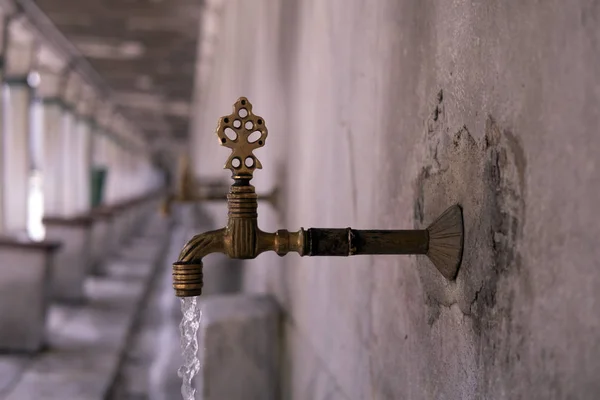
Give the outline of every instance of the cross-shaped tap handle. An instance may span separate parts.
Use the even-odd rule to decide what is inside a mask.
[[[232,149],[232,152],[223,168],[232,170],[232,177],[248,177],[251,179],[255,169],[262,169],[262,165],[253,153],[254,150],[264,146],[268,135],[268,131],[262,117],[254,115],[252,111],[252,104],[244,97],[240,97],[233,106],[233,113],[229,115],[221,117],[218,124],[216,132],[221,145]]]

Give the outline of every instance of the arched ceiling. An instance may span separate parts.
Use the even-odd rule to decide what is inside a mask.
[[[143,130],[149,141],[165,142],[165,136],[176,141],[186,140],[188,131],[194,84],[198,34],[202,0],[37,0],[36,4],[88,60],[111,88],[116,103],[127,117]]]

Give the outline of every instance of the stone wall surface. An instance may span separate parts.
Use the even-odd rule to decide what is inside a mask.
[[[600,197],[598,162],[600,114],[600,3],[594,0],[497,2],[491,1],[367,0],[228,0],[221,8],[210,78],[198,94],[192,150],[197,173],[204,176],[228,176],[222,169],[229,150],[219,147],[214,131],[218,117],[229,113],[238,96],[247,96],[270,128],[266,147],[255,152],[265,168],[255,173],[256,192],[265,192],[278,183],[284,191],[283,214],[278,216],[266,205],[259,205],[259,223],[264,230],[322,227],[396,229],[426,226],[451,203],[463,205],[466,231],[464,260],[456,282],[447,282],[436,273],[427,259],[411,256],[390,256],[314,259],[266,254],[246,264],[247,291],[274,293],[285,312],[284,399],[524,399],[595,398],[600,389],[600,248],[597,243],[600,232],[596,205]]]

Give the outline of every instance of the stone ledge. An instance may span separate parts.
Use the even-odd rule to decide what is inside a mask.
[[[115,210],[111,209],[110,207],[104,206],[100,206],[91,210],[91,211],[90,215],[92,219],[97,220],[105,220],[113,218],[115,214]]]
[[[0,352],[36,353],[43,346],[45,337],[44,330],[47,315],[49,278],[53,270],[57,252],[61,245],[59,241],[46,240],[42,241],[35,241],[22,236],[1,236],[0,242]]]
[[[54,225],[67,225],[72,226],[91,225],[96,219],[108,219],[128,209],[133,208],[142,204],[153,200],[157,200],[165,193],[163,189],[160,189],[113,204],[109,205],[101,205],[92,209],[89,213],[72,216],[62,216],[52,215],[44,216],[43,220],[43,224]]]
[[[48,240],[36,241],[29,239],[23,239],[7,236],[0,236],[0,248],[13,248],[36,249],[51,252],[57,251],[63,245],[58,241]]]
[[[45,225],[71,226],[84,227],[90,227],[94,219],[89,215],[62,216],[55,216],[51,215],[43,217],[42,222]]]
[[[148,231],[162,231],[163,235],[151,241],[135,242],[128,251],[141,255],[135,262],[116,260],[109,265],[107,276],[87,278],[85,290],[88,301],[83,306],[54,305],[50,310],[48,325],[49,336],[47,349],[35,356],[0,356],[0,397],[6,400],[51,399],[87,400],[104,399],[112,386],[123,356],[129,334],[150,284],[153,273],[157,270],[168,239],[169,230],[167,224],[156,217]]]
[[[279,359],[281,343],[280,321],[281,315],[280,309],[273,297],[262,295],[242,294],[238,295],[220,295],[208,296],[201,300],[202,317],[199,335],[199,357],[203,366],[199,375],[195,380],[201,400],[219,400],[223,399],[234,400],[259,399],[264,400],[277,399],[279,395],[280,377]]]

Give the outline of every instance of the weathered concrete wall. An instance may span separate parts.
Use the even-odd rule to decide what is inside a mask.
[[[285,187],[285,216],[280,219],[265,206],[258,206],[262,229],[311,227],[402,228],[427,225],[447,206],[458,201],[464,208],[467,232],[464,262],[456,282],[444,282],[425,259],[404,256],[309,259],[263,255],[247,265],[248,290],[274,292],[286,312],[285,399],[518,398],[596,398],[600,390],[600,271],[600,224],[595,205],[600,201],[599,138],[600,114],[600,3],[594,0],[500,1],[367,0],[228,1],[222,8],[210,77],[199,95],[194,148],[197,171],[203,175],[221,174],[229,150],[219,147],[214,132],[218,116],[228,114],[238,96],[248,96],[271,130],[267,146],[256,153],[265,167],[254,175],[257,191],[267,191],[277,181]]]

